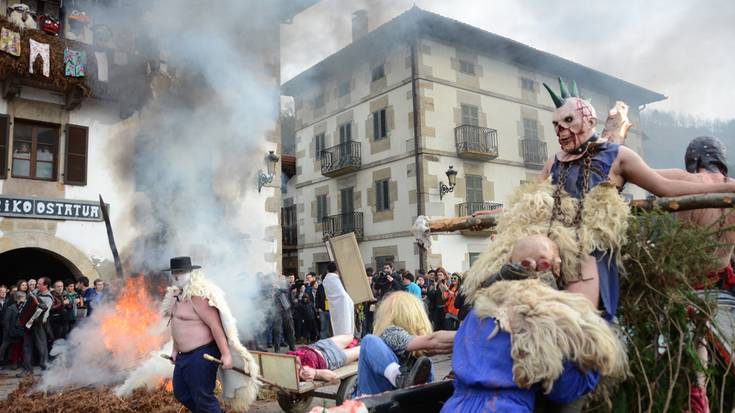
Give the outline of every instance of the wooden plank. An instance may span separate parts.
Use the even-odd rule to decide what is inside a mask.
[[[275,353],[259,352],[252,351],[251,353],[255,355],[260,365],[261,375],[266,379],[284,388],[295,392],[299,392],[298,365],[298,361],[296,356]]]
[[[327,241],[327,248],[333,256],[339,270],[339,274],[346,290],[355,304],[373,300],[374,298],[365,271],[365,265],[356,239],[354,233],[350,233],[332,238]]]

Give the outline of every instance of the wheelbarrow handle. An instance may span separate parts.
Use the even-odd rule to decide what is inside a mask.
[[[268,385],[276,388],[281,391],[288,392],[288,390],[281,386],[273,382],[266,379],[259,375],[255,379]],[[221,360],[209,354],[205,353],[202,357],[206,360],[221,365],[223,364]],[[243,369],[238,367],[233,366],[232,370],[239,373],[252,378],[250,374]]]

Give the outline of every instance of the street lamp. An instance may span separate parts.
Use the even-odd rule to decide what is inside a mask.
[[[267,173],[265,173],[261,170],[258,171],[258,192],[260,193],[263,186],[272,182],[276,174],[276,165],[279,159],[278,155],[275,155],[274,151],[269,151],[269,153],[266,157],[267,163]]]
[[[444,183],[440,181],[439,184],[439,189],[440,201],[444,195],[450,192],[453,192],[454,188],[455,188],[456,182],[457,171],[453,169],[453,166],[449,166],[449,169],[445,172],[448,179],[449,186],[444,185]]]

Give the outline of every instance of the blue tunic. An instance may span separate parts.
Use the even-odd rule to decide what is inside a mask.
[[[610,322],[616,314],[620,294],[619,279],[619,273],[615,257],[610,257],[610,251],[595,250],[590,254],[596,258],[600,287],[600,297],[603,304],[603,317]],[[619,153],[619,144],[603,143],[596,146],[597,151],[592,160],[588,191],[600,184],[608,181],[608,177],[613,164]],[[572,196],[579,199],[583,189],[583,175],[584,165],[581,159],[571,163],[563,189]],[[561,169],[561,162],[556,158],[551,169],[552,184],[557,185]]]
[[[521,389],[514,383],[512,375],[511,338],[507,332],[501,330],[491,339],[487,339],[495,327],[495,318],[479,319],[473,309],[460,326],[454,341],[452,366],[455,374],[454,393],[442,408],[441,413],[484,412],[533,412],[536,396],[542,393],[540,384],[535,384],[529,389]],[[568,403],[595,389],[600,376],[595,372],[583,373],[570,362],[566,362],[563,373],[555,382],[552,390],[546,397],[552,401],[559,403]]]

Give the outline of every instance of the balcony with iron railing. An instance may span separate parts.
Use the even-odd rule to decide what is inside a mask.
[[[479,211],[493,211],[497,210],[502,209],[503,205],[502,203],[492,202],[465,202],[457,205],[457,216],[468,216],[473,214]]]
[[[523,138],[519,140],[520,151],[524,164],[527,168],[534,169],[542,169],[547,159],[547,147],[546,142],[535,138]]]
[[[359,142],[348,141],[321,151],[321,174],[328,177],[335,177],[359,170],[361,166],[361,146]]]
[[[332,237],[347,234],[354,231],[357,240],[359,241],[363,239],[364,234],[363,219],[363,212],[352,212],[350,213],[346,213],[328,216],[324,217],[322,220],[322,229],[323,235]]]
[[[498,144],[497,131],[493,129],[471,125],[462,125],[455,128],[455,141],[458,157],[479,160],[490,160],[498,157]]]

